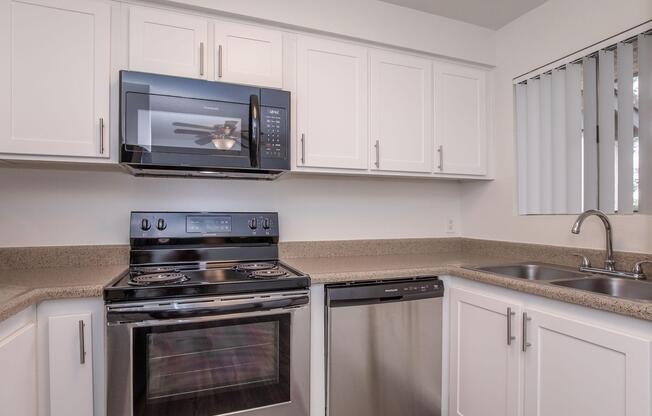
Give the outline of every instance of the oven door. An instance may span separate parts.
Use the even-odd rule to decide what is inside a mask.
[[[166,310],[147,307],[121,311],[111,310],[107,313],[108,329],[109,378],[108,383],[108,416],[212,416],[240,412],[248,415],[308,416],[309,321],[308,292],[289,295],[260,295],[246,299],[229,297],[207,300],[196,300],[170,308],[169,303]],[[132,320],[145,316],[155,319],[135,322],[119,322],[120,319]],[[127,350],[120,349],[125,342],[128,346]]]

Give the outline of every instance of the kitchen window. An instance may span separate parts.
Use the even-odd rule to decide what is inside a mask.
[[[638,116],[652,113],[652,24],[648,22],[639,34],[629,32],[616,42],[601,42],[602,47],[587,54],[573,54],[566,63],[557,62],[515,80],[515,104],[518,192],[518,211],[520,215],[543,214],[574,214],[589,209],[599,209],[607,213],[631,214],[637,212],[652,213],[652,130],[650,118]]]

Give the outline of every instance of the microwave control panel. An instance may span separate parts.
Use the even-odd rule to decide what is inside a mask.
[[[285,109],[269,107],[261,107],[261,121],[262,127],[261,132],[262,158],[283,159],[287,157],[287,147],[289,134],[287,126],[287,115]]]

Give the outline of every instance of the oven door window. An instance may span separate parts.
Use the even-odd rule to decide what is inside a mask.
[[[290,336],[291,314],[280,314],[267,316],[138,328],[134,328],[133,375],[134,416],[177,416],[181,415],[210,416],[282,403],[290,401]]]
[[[249,156],[248,122],[249,118],[249,105],[142,93],[130,92],[126,95],[125,145],[150,152],[152,151],[197,154],[213,154],[221,156]]]

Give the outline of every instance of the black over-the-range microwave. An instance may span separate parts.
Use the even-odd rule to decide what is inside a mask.
[[[290,169],[290,93],[286,91],[130,71],[120,71],[120,163],[132,173],[139,176],[181,176],[273,179]]]

